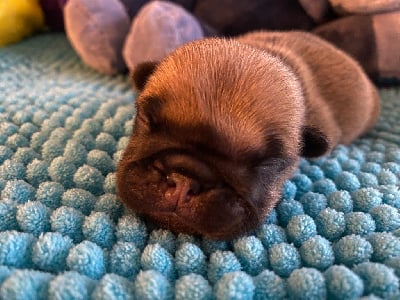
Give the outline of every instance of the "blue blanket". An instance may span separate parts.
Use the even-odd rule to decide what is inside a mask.
[[[181,234],[177,235],[146,223],[140,217],[125,209],[115,195],[115,175],[116,165],[132,131],[135,95],[126,76],[103,76],[83,65],[63,35],[49,34],[35,37],[0,50],[0,299],[281,299],[357,299],[364,296],[368,299],[400,299],[399,285],[400,269],[400,93],[395,89],[382,90],[382,116],[372,132],[348,146],[338,145],[329,156],[316,160],[302,160],[297,172],[284,186],[281,201],[263,225],[252,234],[233,241],[217,241]]]

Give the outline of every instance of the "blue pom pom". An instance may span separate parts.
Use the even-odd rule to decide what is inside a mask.
[[[349,154],[349,157],[355,160],[360,163],[363,163],[365,160],[365,155],[363,151],[359,149],[355,148],[353,148]]]
[[[36,200],[41,202],[51,209],[55,209],[59,207],[61,204],[61,198],[64,192],[64,188],[60,183],[54,182],[44,182],[39,185],[39,186],[36,192]]]
[[[335,184],[331,179],[325,178],[324,178],[313,183],[312,190],[313,192],[325,195],[326,197],[337,190]]]
[[[298,201],[291,199],[287,199],[289,200],[283,199],[278,205],[276,209],[277,211],[279,221],[281,225],[286,226],[292,217],[298,215],[304,214],[304,212],[302,204]]]
[[[33,148],[36,152],[41,153],[42,153],[42,149],[44,144],[48,139],[48,134],[44,132],[37,132],[32,135],[30,143],[31,148]]]
[[[31,258],[31,254],[32,246],[35,240],[34,236],[31,234],[14,231],[6,231],[4,232],[0,232],[0,265],[21,268],[28,268],[32,266]]]
[[[309,165],[311,166],[307,166],[302,169],[303,173],[309,177],[312,181],[317,181],[323,179],[324,175],[324,174],[320,167],[319,167],[315,165]]]
[[[303,243],[300,249],[301,258],[304,263],[304,265],[308,267],[312,267],[320,270],[324,270],[333,264],[335,259],[333,251],[331,245],[329,241],[322,237],[317,235],[318,236],[313,237],[309,239]]]
[[[292,271],[301,267],[301,262],[299,253],[295,247],[286,243],[281,243],[272,246],[269,250],[269,259],[270,265],[275,273],[280,276],[287,277],[292,273]]]
[[[89,299],[95,287],[95,281],[74,271],[70,271],[59,275],[53,280],[50,282],[48,292],[48,299],[70,299],[72,298]]]
[[[20,229],[26,232],[31,233],[37,237],[40,233],[49,231],[50,227],[50,210],[43,203],[35,201],[30,201],[20,206],[19,205],[16,216]]]
[[[337,176],[335,180],[337,188],[340,190],[346,190],[350,192],[352,192],[360,188],[360,183],[356,175],[346,171],[343,171]]]
[[[385,160],[385,161],[390,162],[400,163],[400,150],[396,148],[390,150],[386,153]]]
[[[268,267],[268,252],[264,249],[261,241],[252,235],[247,237],[242,237],[235,241],[234,246],[234,252],[239,261],[241,265],[243,270],[250,275],[255,276]]]
[[[103,124],[103,128],[104,132],[108,133],[115,138],[118,139],[124,135],[125,131],[125,130],[122,124],[117,120],[110,118],[106,120],[105,120]]]
[[[119,219],[123,212],[123,206],[121,202],[116,196],[115,194],[105,194],[101,196],[100,196],[97,201],[94,208],[94,211],[107,213],[109,216],[113,221],[117,221]]]
[[[296,270],[294,270],[288,279],[288,295],[295,295],[295,298],[301,300],[310,300],[314,299],[317,300],[326,298],[327,293],[325,284],[325,280],[322,274],[318,271],[314,269],[310,268],[303,268]]]
[[[206,255],[210,255],[215,252],[219,250],[221,251],[230,250],[230,246],[228,242],[224,241],[214,240],[203,237],[205,238],[202,239],[201,246],[202,249]]]
[[[372,151],[368,153],[367,152],[366,159],[367,161],[372,162],[378,163],[380,164],[384,162],[384,154],[380,152],[376,151]]]
[[[219,251],[219,250],[211,254],[209,261],[208,272],[208,278],[211,283],[214,284],[220,279],[221,279],[224,274],[237,271],[240,271],[241,267],[240,263],[234,254],[230,251]]]
[[[75,131],[73,135],[73,140],[74,140],[81,143],[86,149],[88,151],[89,151],[95,148],[96,144],[96,143],[92,135],[91,135],[89,131],[81,129],[79,129]]]
[[[268,224],[277,224],[278,222],[278,216],[276,211],[274,208],[270,210],[268,215],[266,219],[265,218],[265,223]]]
[[[379,184],[382,185],[396,185],[398,184],[398,180],[396,175],[391,172],[390,170],[384,169],[377,175],[377,176]]]
[[[327,204],[327,200],[325,196],[322,194],[320,194],[312,192],[309,192],[305,194],[299,200],[302,205],[305,212],[307,214],[313,218],[315,218],[322,210],[326,208]]]
[[[18,148],[14,155],[12,159],[25,165],[27,165],[35,159],[39,159],[39,155],[31,148],[27,147],[20,147],[22,148]]]
[[[119,299],[134,300],[133,295],[134,291],[132,283],[125,278],[122,277],[115,274],[107,274],[97,283],[96,287],[91,296],[91,299],[96,300],[100,300]]]
[[[182,246],[185,243],[190,243],[196,245],[200,247],[201,242],[199,237],[187,234],[181,233],[179,233],[177,237],[177,240],[178,248]]]
[[[263,224],[257,231],[257,236],[262,242],[265,248],[268,249],[273,245],[275,244],[279,244],[287,241],[286,234],[285,230],[281,227],[277,225],[273,224]]]
[[[302,195],[310,191],[312,186],[312,181],[306,175],[302,174],[297,174],[299,175],[294,175],[291,180],[296,186],[297,189],[296,194],[296,199],[300,198]]]
[[[340,266],[334,265],[329,268],[324,274],[329,299],[337,300],[348,299],[357,299],[362,296],[364,288],[363,281],[352,271],[344,266]]]
[[[224,274],[223,276],[218,282],[215,287],[216,291],[216,295],[217,299],[225,300],[236,299],[250,300],[253,299],[255,288],[252,278],[247,274],[241,271],[231,272],[233,273]]]
[[[30,200],[34,200],[35,198],[35,190],[31,185],[26,182],[22,180],[12,180],[7,182],[4,188],[1,193],[2,200],[3,199],[8,199],[20,204],[25,203]]]
[[[82,231],[86,239],[95,243],[103,248],[110,249],[113,245],[115,241],[114,229],[114,225],[112,221],[106,213],[102,212],[93,212],[90,216],[86,217],[82,229]]]
[[[0,145],[0,164],[1,164],[5,161],[9,159],[13,156],[14,152],[8,147],[3,145]]]
[[[323,164],[321,167],[327,178],[334,180],[342,171],[341,165],[339,163],[336,159],[327,159]]]
[[[73,177],[76,187],[87,190],[97,196],[103,193],[103,188],[104,178],[101,172],[97,169],[93,167],[87,165],[83,165],[78,169]]]
[[[102,126],[100,121],[93,119],[85,119],[82,124],[81,128],[85,131],[89,132],[91,135],[96,136],[102,131]]]
[[[365,162],[362,166],[361,170],[364,172],[369,173],[376,175],[381,171],[381,165],[377,163],[371,162]]]
[[[101,248],[97,245],[89,241],[84,241],[71,249],[67,257],[67,265],[70,270],[76,271],[93,279],[100,279],[104,274],[106,270],[105,267],[105,259],[104,254]]]
[[[374,233],[368,236],[367,239],[371,244],[373,249],[372,260],[378,262],[382,262],[389,258],[396,257],[400,256],[400,240],[395,236],[391,233],[385,232],[380,233]]]
[[[360,164],[357,160],[351,159],[349,159],[342,163],[342,167],[343,171],[347,171],[352,173],[354,174],[358,174],[361,168]]]
[[[113,247],[110,252],[109,271],[116,274],[126,277],[133,280],[140,270],[140,259],[141,253],[134,243],[122,242],[117,242]]]
[[[341,237],[346,228],[346,223],[344,213],[335,210],[330,208],[327,208],[320,212],[320,213],[316,218],[316,223],[317,229],[319,234],[324,237],[331,241],[335,241],[337,239]]]
[[[128,136],[124,136],[122,137],[118,140],[117,149],[118,150],[125,150],[130,140],[130,137]]]
[[[316,225],[314,221],[310,216],[306,215],[298,215],[293,217],[289,222],[286,229],[288,237],[290,242],[293,242],[295,246],[299,246],[311,237],[315,236],[317,233],[316,229]]]
[[[6,134],[8,136],[10,136],[18,132],[18,126],[10,122],[4,121],[0,123],[0,132]]]
[[[114,162],[108,154],[104,151],[95,149],[90,151],[87,156],[87,164],[99,170],[104,176],[108,174],[109,172],[113,172],[115,169]]]
[[[82,189],[74,188],[75,189],[70,189],[64,192],[62,196],[62,204],[66,206],[72,207],[76,209],[81,211],[82,213],[86,215],[90,214],[96,202],[96,198],[94,195],[87,191]]]
[[[193,273],[199,274],[205,277],[207,269],[206,257],[201,249],[197,245],[190,243],[183,243],[176,252],[175,257],[175,263],[178,276],[179,277]]]
[[[114,137],[111,135],[105,132],[101,132],[96,138],[96,142],[95,140],[97,150],[98,149],[106,152],[110,155],[112,155],[116,152],[117,148],[117,143]]]
[[[22,135],[17,133],[7,138],[6,145],[7,146],[14,151],[15,151],[19,148],[25,147],[29,147],[29,140],[25,137]]]
[[[116,177],[115,173],[109,173],[105,178],[103,186],[103,189],[105,193],[115,194],[116,192]]]
[[[82,118],[81,118],[78,116],[70,116],[66,118],[65,123],[65,129],[71,132],[79,129],[82,123]]]
[[[26,122],[20,126],[19,133],[26,137],[26,138],[30,139],[33,134],[38,131],[39,131],[39,128],[33,124],[28,122]]]
[[[352,194],[353,198],[353,203],[355,212],[356,211],[369,212],[372,208],[382,203],[382,195],[377,189],[371,188],[363,188],[356,191]]]
[[[131,120],[127,120],[129,121],[126,121],[124,125],[125,133],[126,136],[131,136],[133,132],[134,128],[134,122]]]
[[[176,237],[171,231],[162,229],[157,229],[152,231],[149,237],[148,244],[155,244],[157,243],[169,252],[169,253],[174,254],[177,248],[177,244]]]
[[[392,185],[383,185],[379,187],[379,190],[382,194],[382,200],[384,204],[387,204],[396,208],[400,208],[400,190],[398,186]]]
[[[332,193],[328,196],[328,197],[327,201],[330,208],[335,209],[335,210],[340,212],[347,213],[351,212],[353,209],[353,201],[352,201],[350,193],[347,191],[337,191]]]
[[[360,182],[360,184],[362,188],[371,187],[377,187],[378,185],[378,180],[376,176],[374,174],[370,173],[361,172],[357,175]]]
[[[370,214],[361,212],[354,212],[345,215],[346,227],[346,234],[367,235],[370,233],[375,231],[376,227],[375,222]]]
[[[265,270],[257,276],[253,278],[255,286],[254,300],[258,300],[269,299],[273,300],[286,299],[287,295],[286,289],[286,285],[285,281],[278,276],[273,272],[269,270]]]
[[[55,141],[64,146],[65,146],[66,143],[69,137],[69,134],[64,128],[60,127],[52,131],[50,135],[49,140]]]
[[[372,254],[373,250],[371,244],[367,240],[362,237],[358,235],[347,235],[342,238],[336,243],[334,244],[333,248],[335,255],[335,259],[336,264],[343,264],[349,267],[369,260]]]
[[[120,218],[118,222],[116,236],[119,241],[127,242],[131,242],[135,244],[139,249],[143,249],[147,242],[148,236],[147,229],[143,221],[138,217],[132,214],[126,215]]]
[[[48,118],[48,113],[42,110],[37,110],[33,115],[33,120],[32,120],[35,125],[40,126],[44,121],[44,120]]]
[[[43,145],[41,154],[43,159],[48,162],[50,162],[54,159],[63,155],[64,151],[64,145],[59,143],[59,141],[55,140],[47,140]]]
[[[370,212],[372,216],[375,221],[376,226],[376,230],[380,232],[387,231],[392,231],[397,229],[400,228],[400,215],[397,209],[393,207],[386,204],[375,206]]]
[[[26,174],[25,166],[21,163],[9,159],[4,161],[2,165],[0,167],[0,178],[6,180],[16,180],[21,179],[21,180],[25,178]]]
[[[158,272],[154,270],[148,270],[146,271],[141,271],[136,278],[134,285],[135,293],[135,299],[142,299],[147,300],[154,299],[158,299],[173,300],[173,290],[170,283],[163,275]]]
[[[84,215],[79,211],[70,207],[62,206],[57,209],[52,213],[51,218],[51,227],[52,231],[55,231],[68,236],[76,243],[80,242],[83,238],[82,227],[84,220]]]
[[[66,145],[66,146],[64,150],[64,158],[75,165],[75,167],[79,167],[83,165],[86,161],[87,155],[87,151],[85,147],[79,141],[75,140],[69,140]]]
[[[49,166],[47,162],[36,159],[35,159],[27,166],[26,175],[27,181],[34,186],[37,186],[41,183],[50,180],[48,169]]]
[[[395,273],[397,277],[400,277],[400,256],[395,257],[391,258],[390,258],[384,261],[384,264],[393,269],[394,269]],[[0,281],[1,283],[1,278]]]
[[[61,156],[56,158],[51,162],[51,163],[49,168],[48,169],[49,174],[52,180],[60,183],[64,185],[65,188],[70,188],[74,186],[73,178],[76,171],[74,164],[70,162],[65,158]]]
[[[175,300],[184,300],[188,299],[197,300],[210,300],[214,299],[212,292],[212,288],[206,279],[200,275],[196,274],[189,274],[180,278],[176,281],[175,290]]]
[[[294,198],[296,194],[297,188],[295,184],[290,181],[285,181],[284,185],[283,186],[282,195],[281,197],[285,199],[294,199]]]
[[[143,270],[155,270],[159,272],[167,278],[172,281],[175,279],[175,274],[174,263],[172,255],[165,249],[158,244],[148,244],[145,248],[142,254],[141,259],[141,265]]]
[[[383,298],[387,299],[394,295],[398,292],[399,286],[399,280],[395,275],[393,269],[390,268],[382,264],[377,263],[365,262],[354,267],[354,272],[358,274],[364,282],[365,289],[364,294],[373,294]]]
[[[47,299],[49,282],[53,277],[53,275],[37,271],[29,270],[17,270],[7,278],[4,282],[1,288],[0,293],[0,298],[3,299]]]
[[[61,272],[66,270],[66,259],[70,249],[73,245],[72,240],[67,236],[62,236],[61,234],[49,232],[39,237],[37,241],[33,247],[32,254],[32,260],[35,265],[41,270],[51,272]]]
[[[384,170],[388,170],[392,173],[395,174],[399,174],[400,172],[400,163],[388,162],[387,162],[383,164],[382,167]]]
[[[13,230],[17,230],[18,228],[18,224],[16,218],[17,209],[17,205],[18,204],[13,201],[6,199],[0,201],[0,231]]]

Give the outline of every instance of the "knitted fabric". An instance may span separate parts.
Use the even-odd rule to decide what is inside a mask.
[[[117,163],[133,129],[135,95],[127,78],[123,75],[111,77],[100,75],[82,64],[63,35],[51,34],[34,37],[0,51],[0,299],[269,299],[356,299],[366,296],[400,300],[399,284],[400,268],[400,93],[395,89],[380,91],[382,98],[382,116],[373,131],[348,146],[339,145],[326,157],[316,160],[302,160],[296,173],[283,187],[282,200],[264,223],[253,234],[231,241],[215,241],[183,234],[176,235],[166,230],[150,227],[138,216],[125,209],[115,194],[115,172]]]

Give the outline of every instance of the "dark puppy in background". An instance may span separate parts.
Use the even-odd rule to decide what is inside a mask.
[[[299,32],[255,32],[233,39],[206,39],[192,42],[181,47],[159,63],[150,63],[139,66],[133,75],[137,88],[142,91],[137,99],[137,113],[134,132],[118,167],[117,176],[117,193],[128,207],[166,228],[176,232],[198,234],[217,239],[230,239],[250,231],[262,223],[269,212],[278,202],[283,183],[292,175],[297,166],[300,156],[317,157],[326,154],[338,143],[348,144],[373,126],[379,113],[379,98],[376,90],[357,63],[346,54],[311,34]]]

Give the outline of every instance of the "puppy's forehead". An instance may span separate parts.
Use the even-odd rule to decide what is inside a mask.
[[[253,48],[243,45],[231,40],[209,39],[209,40],[190,43],[179,49],[160,63],[155,73],[150,78],[143,93],[156,95],[161,101],[160,113],[167,122],[174,122],[183,127],[189,128],[195,125],[206,125],[214,129],[218,136],[224,137],[223,142],[228,143],[227,148],[238,153],[265,148],[269,135],[293,136],[294,140],[299,135],[297,131],[302,117],[302,104],[298,102],[301,97],[301,87],[292,71],[278,58]]]

